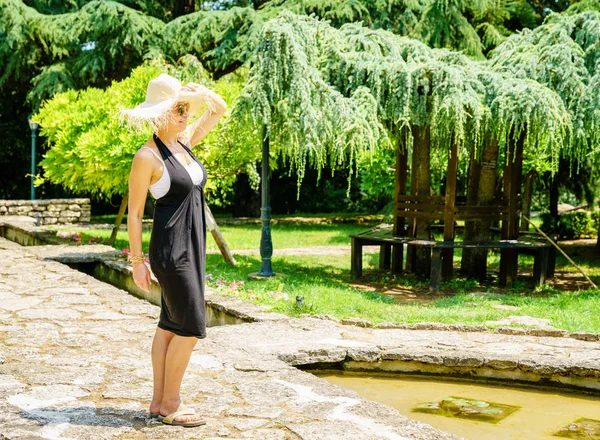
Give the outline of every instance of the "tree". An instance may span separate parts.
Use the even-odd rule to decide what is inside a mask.
[[[421,43],[381,30],[372,30],[356,24],[348,24],[336,29],[318,20],[285,12],[264,26],[258,63],[251,69],[245,89],[233,110],[234,114],[252,114],[255,122],[265,124],[277,153],[287,159],[301,181],[308,160],[320,170],[327,162],[333,167],[347,162],[352,167],[357,156],[370,154],[375,148],[390,145],[390,139],[399,139],[395,146],[413,154],[411,193],[429,195],[431,154],[436,150],[447,156],[452,147],[462,156],[480,158],[489,145],[494,145],[499,157],[509,157],[517,139],[530,156],[550,157],[553,164],[558,164],[562,148],[571,137],[571,118],[559,96],[548,88],[532,80],[526,81],[494,71],[486,63],[477,63],[458,53],[432,49]],[[428,222],[417,222],[416,237],[429,238]],[[422,271],[428,265],[424,255],[414,266]],[[488,202],[487,186],[482,193],[482,202]]]
[[[596,163],[589,165],[589,153],[597,150],[600,145],[600,97],[597,92],[600,81],[600,48],[596,43],[600,38],[600,12],[588,11],[574,14],[553,14],[548,17],[543,25],[533,30],[512,36],[495,50],[490,62],[495,70],[509,71],[516,77],[532,79],[554,90],[561,98],[569,112],[573,123],[573,134],[561,151],[561,158],[576,165],[575,167],[563,164],[561,173],[556,176],[551,192],[556,195],[550,198],[550,211],[556,218],[558,214],[557,205],[559,187],[567,182],[572,174],[584,166],[597,167]],[[595,173],[581,173],[579,184],[583,184],[585,175],[591,179],[586,185],[595,187]],[[538,157],[534,168],[539,167],[539,175],[544,175],[544,157]],[[553,175],[559,170],[556,161],[552,167]]]
[[[225,78],[215,84],[210,81],[207,74],[195,58],[187,56],[175,67],[156,61],[137,67],[127,79],[113,82],[107,89],[91,88],[80,91],[71,90],[57,95],[43,105],[34,119],[40,122],[42,134],[51,146],[41,163],[44,171],[42,178],[75,192],[85,192],[103,198],[126,194],[128,186],[127,178],[134,153],[151,135],[151,127],[139,134],[131,131],[120,122],[119,114],[120,108],[131,108],[143,101],[148,81],[165,71],[177,77],[184,83],[190,81],[200,82],[215,89],[227,99],[231,100],[238,94],[244,77]],[[196,152],[211,171],[207,192],[218,194],[228,186],[227,180],[258,158],[259,150],[251,140],[256,134],[236,124],[221,125],[207,136]],[[233,142],[234,137],[242,143]]]
[[[1,115],[0,129],[4,138],[23,149],[29,145],[22,141],[23,134],[3,128],[20,124],[27,137],[23,115],[27,114],[44,100],[68,89],[82,90],[88,87],[107,87],[112,81],[123,79],[145,59],[164,55],[172,63],[187,53],[195,54],[211,74],[217,79],[244,66],[250,67],[257,62],[257,50],[263,25],[283,10],[290,8],[301,14],[313,14],[331,21],[334,27],[341,27],[350,21],[361,20],[370,28],[423,37],[415,28],[421,22],[421,29],[430,32],[424,24],[424,11],[435,7],[431,0],[308,0],[301,2],[273,0],[267,2],[239,0],[220,2],[197,2],[192,13],[174,19],[174,10],[179,0],[160,2],[153,0],[125,0],[121,2],[72,0],[60,3],[53,0],[29,0],[25,4],[16,0],[1,0],[0,5],[0,57],[7,62],[0,77],[1,107],[21,110],[14,112],[15,122],[4,111]],[[494,29],[504,36],[503,27],[511,31],[520,27],[507,22],[517,17],[526,17],[524,13],[506,14],[506,7],[515,8],[502,2],[475,0],[453,0],[451,14],[440,18],[440,27],[434,33],[449,29],[450,35],[444,44],[453,47],[466,47],[462,35],[474,35],[471,31],[466,33],[455,32],[457,20],[463,24],[465,19],[479,36],[486,52],[496,44],[489,37]],[[402,50],[412,51],[411,44]],[[27,102],[22,100],[26,90]]]

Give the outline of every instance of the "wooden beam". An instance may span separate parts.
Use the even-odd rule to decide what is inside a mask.
[[[207,227],[211,233],[225,261],[235,266],[238,265],[226,242],[216,222],[208,205],[205,202],[204,206],[204,210],[206,222]]]

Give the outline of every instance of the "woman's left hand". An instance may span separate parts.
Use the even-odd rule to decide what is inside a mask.
[[[214,114],[215,113],[221,114],[225,112],[227,105],[220,95],[206,87],[202,85],[193,82],[189,82],[182,88],[188,90],[192,92],[202,94],[208,102],[210,112]]]
[[[190,82],[185,85],[182,89],[188,89],[186,90],[193,92],[198,93],[205,92],[203,93],[210,92],[210,90],[206,87],[205,86],[192,82]]]

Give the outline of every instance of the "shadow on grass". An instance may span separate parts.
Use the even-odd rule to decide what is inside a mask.
[[[326,223],[322,224],[290,223],[289,222],[272,225],[272,235],[283,235],[287,236],[291,234],[298,235],[314,234],[316,236],[321,234],[330,236],[325,243],[327,245],[350,245],[350,235],[356,234],[370,229],[364,225],[352,224],[330,224]],[[223,225],[221,228],[227,241],[227,231],[235,231],[239,234],[248,232],[260,235],[261,225],[253,224],[245,224],[243,225]],[[259,246],[259,240],[255,245]]]
[[[396,303],[395,299],[381,293],[358,289],[349,284],[350,278],[349,271],[344,271],[334,264],[328,264],[320,259],[317,264],[313,261],[309,264],[303,261],[301,257],[279,257],[272,260],[273,269],[276,274],[284,274],[283,278],[276,277],[259,280],[248,279],[248,274],[259,271],[261,263],[260,257],[241,255],[236,255],[237,266],[233,266],[224,262],[220,255],[211,254],[207,256],[207,270],[214,282],[219,279],[230,281],[244,281],[246,288],[251,290],[261,287],[275,291],[282,284],[288,289],[299,291],[306,290],[306,291],[331,288],[351,292],[369,301],[389,304]],[[324,255],[323,260],[328,257]]]

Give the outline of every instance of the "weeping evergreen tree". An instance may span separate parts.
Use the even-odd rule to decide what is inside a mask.
[[[425,43],[432,47],[443,48],[455,48],[475,57],[483,58],[483,46],[479,36],[464,14],[468,8],[484,9],[488,0],[432,0],[423,13],[414,34],[420,36]]]
[[[371,93],[365,88],[357,88],[350,96],[345,96],[325,80],[318,66],[322,52],[323,42],[336,35],[335,30],[325,23],[308,17],[300,17],[285,11],[279,19],[268,22],[263,29],[257,64],[251,69],[244,89],[233,108],[234,120],[242,119],[250,115],[255,124],[264,125],[275,154],[279,154],[291,168],[297,171],[298,183],[302,181],[307,162],[321,171],[327,164],[333,170],[341,166],[352,168],[360,154],[374,150],[378,144],[387,142],[385,130],[377,118],[377,104]]]
[[[600,145],[600,99],[597,91],[600,84],[600,13],[591,11],[575,15],[555,14],[548,17],[545,24],[531,31],[526,31],[512,36],[494,51],[491,61],[491,67],[497,71],[508,71],[517,78],[529,78],[547,86],[560,96],[571,115],[573,122],[573,137],[563,150],[564,156],[582,160],[591,149]]]
[[[44,15],[16,0],[3,0],[0,4],[0,56],[6,63],[0,79],[0,90],[4,90],[8,82],[20,81],[33,84],[27,98],[35,110],[41,101],[67,89],[76,89],[89,86],[107,87],[112,80],[124,78],[147,57],[157,53],[151,50],[158,45],[158,34],[164,24],[159,20],[113,1],[91,1],[75,12],[55,15]]]
[[[573,124],[573,134],[561,150],[561,156],[567,161],[573,160],[580,166],[589,162],[590,153],[596,151],[600,145],[600,96],[598,92],[600,84],[600,11],[587,11],[575,14],[553,14],[548,17],[543,25],[533,30],[512,36],[495,50],[491,62],[492,68],[497,71],[507,71],[518,78],[530,78],[552,89],[559,95],[570,114]],[[551,200],[550,212],[558,217],[557,208],[558,198],[554,196]],[[558,194],[558,187],[562,184],[560,178],[553,181],[552,194]],[[558,168],[555,162],[552,171],[556,172]],[[593,186],[595,182],[588,182]]]
[[[265,23],[283,11],[287,10],[299,15],[313,15],[321,19],[329,21],[332,26],[338,28],[348,23],[359,22],[372,29],[381,29],[421,40],[433,47],[445,47],[461,51],[481,59],[483,51],[488,51],[501,42],[511,32],[503,23],[517,15],[526,26],[533,23],[533,9],[529,10],[529,14],[521,12],[508,0],[270,0],[257,10],[251,7],[233,7],[227,10],[211,11],[201,11],[181,17],[168,23],[162,31],[162,49],[166,56],[175,60],[186,53],[196,55],[217,78],[236,69],[241,65],[254,63],[258,41]]]
[[[381,30],[372,30],[356,24],[344,25],[338,30],[316,19],[284,12],[263,27],[259,62],[251,70],[244,92],[233,108],[238,115],[251,113],[256,123],[265,123],[278,152],[295,168],[301,181],[307,160],[321,170],[327,161],[334,167],[361,154],[367,154],[376,147],[389,145],[388,139],[398,139],[394,147],[404,149],[412,156],[411,194],[429,195],[431,150],[447,155],[451,147],[464,159],[473,156],[479,160],[492,143],[498,157],[504,157],[518,139],[522,139],[523,147],[531,156],[543,155],[558,163],[561,145],[568,145],[571,137],[571,119],[559,96],[548,88],[534,81],[520,81],[513,76],[492,71],[485,63],[474,62],[460,53],[431,49],[419,42]],[[417,237],[429,238],[428,221],[419,221],[416,230]],[[427,273],[427,259],[425,253],[417,258],[416,269]],[[488,203],[487,187],[482,193],[482,204]]]
[[[272,0],[265,4],[264,9],[276,9],[279,13],[283,8],[300,15],[313,15],[329,22],[335,27],[340,27],[344,24],[355,22],[362,22],[365,26],[375,29],[384,29],[400,35],[407,35],[413,32],[421,14],[431,0],[304,0],[299,2],[294,0]]]

